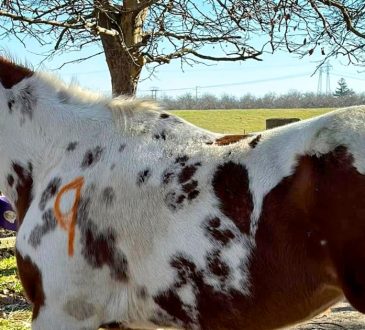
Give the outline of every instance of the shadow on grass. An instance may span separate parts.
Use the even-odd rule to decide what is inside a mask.
[[[14,265],[14,267],[7,268],[5,269],[1,269],[0,272],[0,277],[10,276],[18,274],[17,273],[17,269]]]

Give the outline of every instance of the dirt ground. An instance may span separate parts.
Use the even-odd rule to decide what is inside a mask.
[[[342,329],[351,330],[365,330],[365,314],[361,314],[351,307],[346,301],[342,301],[331,308],[326,312],[305,323],[288,328],[290,330],[338,330]],[[0,286],[0,330],[5,329],[11,330],[14,329],[29,329],[30,306],[20,291],[14,287],[14,283],[9,282],[4,285]],[[14,254],[12,247],[4,249],[0,249],[0,259],[12,257]],[[0,238],[9,237],[12,233],[0,230]],[[24,317],[24,322],[25,326],[18,327],[17,325],[22,317]],[[0,275],[6,277],[8,270],[0,269]],[[12,320],[16,314],[16,319]],[[7,326],[1,326],[3,324]]]
[[[347,301],[342,301],[332,307],[326,312],[305,323],[287,329],[294,330],[338,330],[342,329],[351,330],[365,330],[365,315],[358,312],[353,308],[349,305]]]

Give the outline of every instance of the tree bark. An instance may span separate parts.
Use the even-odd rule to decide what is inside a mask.
[[[144,63],[144,57],[133,47],[141,41],[143,36],[143,23],[147,13],[148,7],[138,11],[136,10],[138,3],[134,0],[125,0],[122,8],[120,12],[116,13],[115,8],[109,9],[109,2],[105,0],[96,1],[96,13],[98,16],[98,25],[107,29],[113,29],[119,32],[119,35],[115,36],[100,34],[107,64],[110,72],[112,89],[113,96],[125,95],[132,96],[136,93],[137,86]]]

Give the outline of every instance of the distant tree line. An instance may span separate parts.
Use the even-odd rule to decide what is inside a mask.
[[[219,96],[209,93],[202,94],[198,97],[190,93],[175,97],[164,96],[159,99],[166,109],[199,109],[203,110],[208,109],[247,109],[268,108],[272,109],[279,108],[334,108],[348,106],[365,104],[365,92],[361,93],[352,92],[345,95],[327,95],[323,94],[321,95],[311,92],[288,91],[288,93],[279,95],[274,93],[268,93],[262,96],[255,96],[249,93],[239,97],[226,94]]]

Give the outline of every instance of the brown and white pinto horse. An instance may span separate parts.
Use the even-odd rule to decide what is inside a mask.
[[[0,64],[0,188],[12,201],[18,213],[19,227],[16,246],[19,274],[26,293],[33,304],[33,330],[95,330],[101,325],[116,323],[121,327],[153,329],[160,327],[203,330],[259,330],[280,328],[312,317],[345,296],[356,309],[365,313],[365,106],[343,109],[314,119],[249,136],[224,136],[199,129],[145,101],[116,99],[109,100],[63,84],[48,76],[16,65],[2,58]]]

